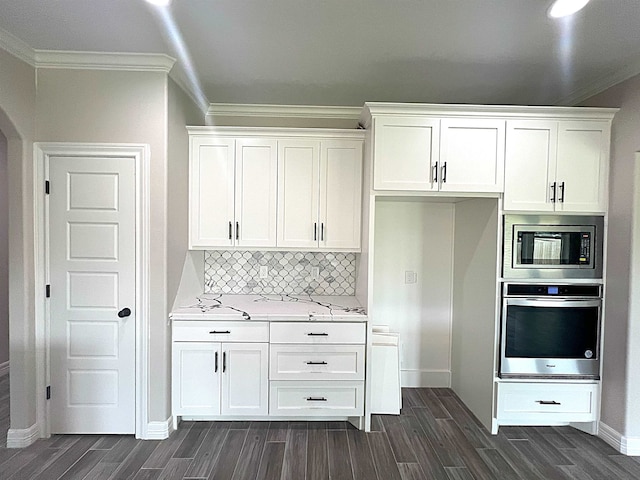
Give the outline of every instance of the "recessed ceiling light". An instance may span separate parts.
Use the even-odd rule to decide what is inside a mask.
[[[548,11],[548,16],[554,18],[559,18],[571,15],[582,9],[590,0],[556,0],[551,6]]]
[[[145,0],[149,3],[158,6],[164,7],[168,6],[171,2],[171,0]]]

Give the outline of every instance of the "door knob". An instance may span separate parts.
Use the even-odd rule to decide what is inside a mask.
[[[128,308],[124,308],[118,312],[118,317],[123,318],[127,317],[131,315],[131,310]]]

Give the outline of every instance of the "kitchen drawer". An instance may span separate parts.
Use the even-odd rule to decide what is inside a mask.
[[[364,345],[272,345],[270,352],[270,380],[364,380],[364,363],[365,349]]]
[[[498,388],[498,420],[540,420],[543,425],[545,421],[566,422],[586,422],[596,420],[598,393],[599,389],[598,384],[522,383],[499,383]]]
[[[364,344],[366,337],[366,323],[328,322],[272,322],[270,326],[270,343],[319,344]]]
[[[202,321],[174,321],[172,327],[173,328],[172,337],[173,341],[192,342],[190,341],[205,342],[268,342],[269,334],[268,322],[246,322]]]
[[[270,381],[270,388],[269,409],[270,415],[279,416],[362,416],[364,412],[364,382],[312,381]]]

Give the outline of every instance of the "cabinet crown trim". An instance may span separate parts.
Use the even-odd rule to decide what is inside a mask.
[[[257,137],[277,137],[281,139],[301,137],[308,138],[331,139],[346,139],[363,140],[365,136],[365,130],[349,129],[302,128],[276,127],[265,128],[263,127],[222,127],[200,126],[187,126],[187,131],[191,137],[199,135],[206,136],[216,135],[221,136],[232,136],[237,138],[248,137],[254,138]]]
[[[362,107],[340,106],[318,106],[296,105],[251,104],[211,103],[207,112],[207,116],[261,117],[278,118],[309,118],[313,119],[324,118],[338,119],[357,120],[361,112]]]
[[[371,125],[372,117],[389,115],[398,116],[471,117],[479,117],[509,119],[539,119],[550,120],[554,119],[563,120],[571,119],[580,120],[611,120],[619,108],[581,107],[533,106],[489,105],[438,104],[404,103],[366,102],[360,117],[360,124],[367,128]]]

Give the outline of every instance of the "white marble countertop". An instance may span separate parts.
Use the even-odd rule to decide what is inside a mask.
[[[286,321],[305,320],[314,321],[367,321],[367,313],[354,296],[267,295],[202,294],[194,299],[193,303],[174,309],[169,316],[173,321],[180,320],[243,320]]]

